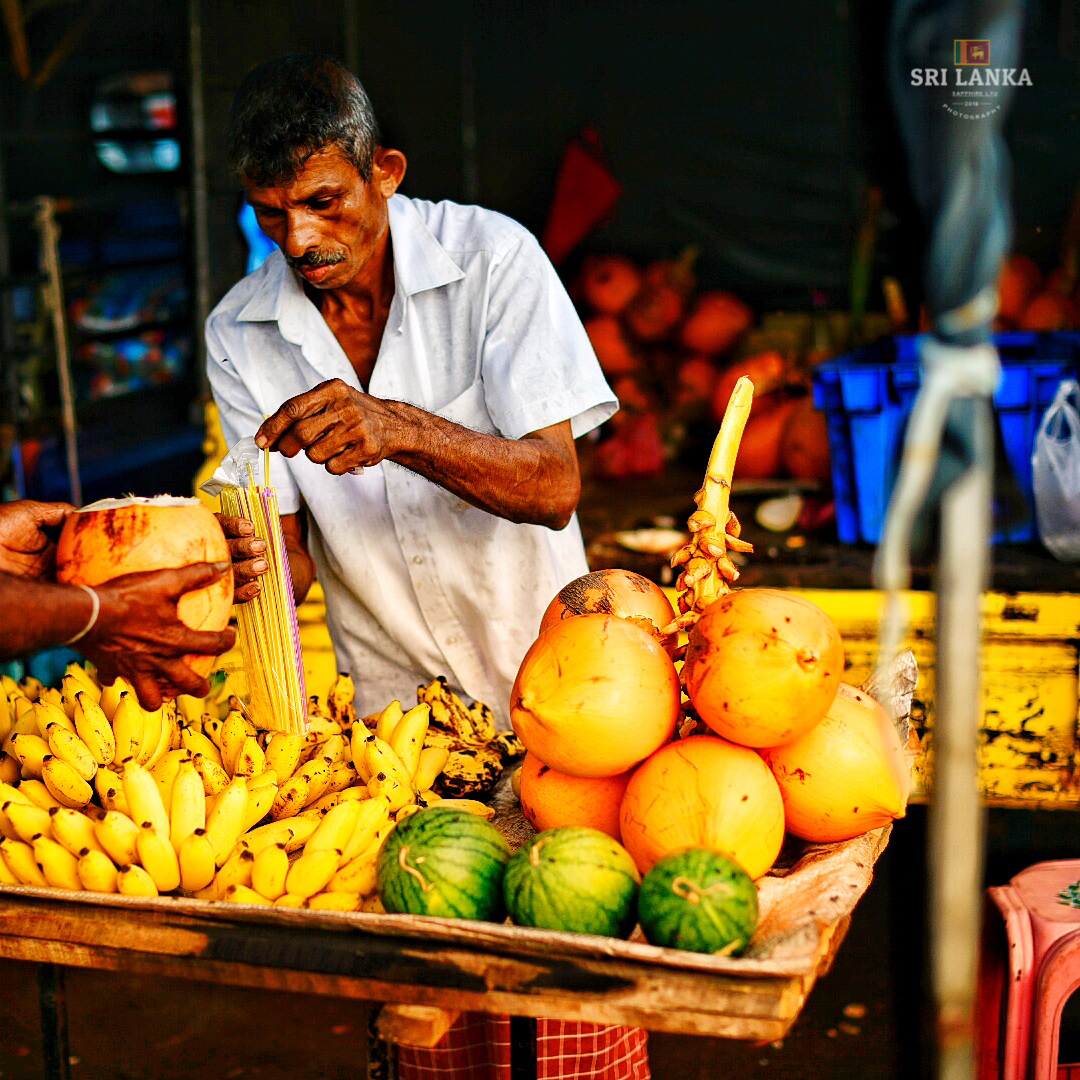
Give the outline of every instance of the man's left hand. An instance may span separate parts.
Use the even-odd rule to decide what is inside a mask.
[[[261,425],[255,437],[258,447],[276,450],[290,459],[303,451],[312,462],[322,465],[333,475],[342,475],[355,468],[376,464],[395,452],[392,438],[397,422],[386,403],[351,387],[342,380],[330,380],[305,393],[289,399]]]
[[[64,518],[76,508],[68,503],[50,503],[22,500],[0,506],[0,571],[19,577],[37,579],[52,576],[55,570],[56,538]]]

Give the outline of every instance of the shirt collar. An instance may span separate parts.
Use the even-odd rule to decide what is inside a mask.
[[[464,272],[449,255],[422,219],[412,201],[402,195],[394,195],[387,206],[397,287],[406,296],[443,286],[464,277]],[[263,280],[253,295],[236,316],[242,322],[279,321],[290,296],[304,297],[303,286],[285,262],[280,250],[275,250],[266,260]]]

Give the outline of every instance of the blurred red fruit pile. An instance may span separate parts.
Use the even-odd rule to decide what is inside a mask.
[[[706,455],[737,378],[747,374],[755,385],[755,401],[735,468],[736,479],[760,479],[784,476],[825,482],[830,474],[825,418],[810,401],[808,364],[816,359],[797,349],[763,349],[753,336],[754,313],[742,299],[727,290],[698,291],[693,267],[696,251],[689,248],[679,259],[655,261],[643,269],[621,254],[588,256],[570,292],[582,310],[586,332],[621,406],[592,455],[591,468],[598,477],[616,477],[661,472],[667,461],[680,455],[697,432]]]
[[[1028,256],[1013,253],[1005,260],[999,282],[999,310],[995,326],[999,331],[1018,330],[1050,332],[1080,329],[1080,290],[1075,269],[1059,266],[1044,278],[1038,264]]]

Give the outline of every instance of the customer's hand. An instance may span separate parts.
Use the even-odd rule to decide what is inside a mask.
[[[163,698],[183,693],[198,697],[206,696],[210,688],[206,678],[194,672],[184,660],[192,654],[218,656],[232,647],[236,634],[231,628],[218,632],[192,630],[178,619],[177,602],[184,593],[209,586],[230,570],[228,563],[201,563],[175,569],[126,575],[94,587],[100,599],[100,612],[95,626],[78,644],[79,650],[95,663],[102,684],[111,684],[119,674],[132,684],[143,707],[152,710],[159,707]]]
[[[0,571],[20,577],[39,579],[52,577],[55,571],[56,539],[64,518],[76,508],[66,503],[49,503],[26,500],[0,505]]]

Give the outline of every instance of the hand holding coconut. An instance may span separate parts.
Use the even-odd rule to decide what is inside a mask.
[[[0,509],[0,572],[24,578],[40,579],[51,576],[55,568],[56,540],[66,515],[76,508],[66,503],[22,500],[7,504]]]

